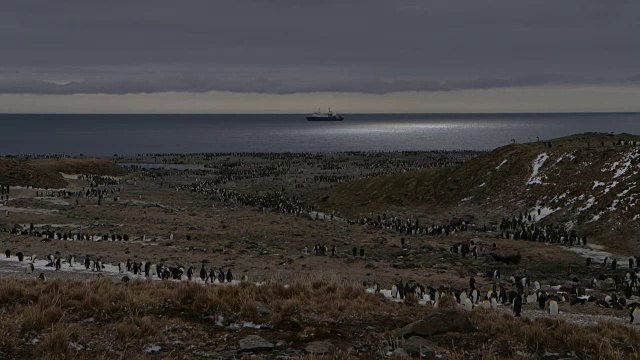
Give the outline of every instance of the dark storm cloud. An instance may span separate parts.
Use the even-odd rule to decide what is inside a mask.
[[[182,2],[168,0],[91,2],[74,0],[61,2],[23,0],[3,5],[0,22],[0,93],[70,94],[75,93],[142,93],[172,91],[201,92],[215,90],[242,92],[286,93],[320,91],[352,91],[374,93],[401,91],[437,91],[559,84],[589,84],[637,79],[640,61],[640,27],[636,20],[640,14],[640,2],[589,0],[402,1],[362,0],[349,1],[237,0],[232,1],[194,0]],[[63,85],[54,82],[74,81]]]

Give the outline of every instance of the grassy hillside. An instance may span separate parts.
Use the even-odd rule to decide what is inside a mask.
[[[59,172],[67,174],[81,174],[88,175],[111,176],[121,176],[127,173],[123,168],[108,160],[91,158],[61,158],[59,159],[41,159],[28,161],[27,164],[36,168],[48,171]]]
[[[62,188],[68,185],[60,173],[108,176],[121,176],[127,173],[125,170],[111,161],[99,159],[87,158],[38,159],[36,160],[29,160],[5,158],[0,158],[0,184],[15,186],[30,186],[42,188]]]
[[[581,134],[549,141],[506,146],[473,159],[459,167],[438,169],[356,180],[336,186],[318,202],[323,209],[329,211],[335,210],[348,217],[362,216],[372,211],[376,214],[389,209],[402,213],[412,213],[427,217],[441,216],[445,219],[452,214],[469,214],[481,222],[489,222],[531,211],[538,207],[550,213],[543,221],[563,222],[594,234],[597,238],[606,239],[616,247],[625,247],[637,232],[639,221],[637,214],[640,186],[640,146],[634,142],[640,142],[640,137],[631,135]],[[631,245],[637,247],[637,239]]]
[[[44,170],[16,161],[12,159],[0,158],[0,184],[14,186],[31,186],[43,188],[45,187],[54,188],[61,188],[67,185],[67,183],[59,173]]]

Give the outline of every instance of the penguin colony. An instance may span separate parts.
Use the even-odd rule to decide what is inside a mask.
[[[190,265],[187,269],[182,265],[172,266],[168,266],[162,263],[154,264],[148,261],[140,262],[131,261],[131,259],[126,259],[128,261],[117,263],[118,273],[123,274],[144,275],[146,279],[175,280],[180,281],[186,278],[189,281],[196,280],[195,267]],[[88,254],[82,261],[78,262],[74,256],[69,256],[64,259],[58,251],[54,254],[49,254],[46,258],[47,263],[45,266],[56,271],[62,270],[63,265],[72,268],[89,270],[93,272],[100,273],[105,269],[105,265],[100,257],[92,259]],[[200,279],[206,284],[216,284],[231,283],[234,279],[231,269],[227,269],[226,273],[222,268],[211,267],[209,272],[204,263],[200,266],[199,275]],[[17,252],[15,256],[19,262],[26,262],[25,268],[25,272],[32,275],[35,271],[34,263],[39,258],[35,255],[31,255],[27,259],[22,252]],[[5,256],[8,260],[13,255],[10,250],[5,250]],[[124,282],[128,282],[131,278],[127,275],[123,275],[120,279]],[[46,279],[45,274],[40,272],[39,279],[45,281]],[[242,281],[249,281],[246,275],[242,277]]]
[[[583,289],[577,286],[572,289],[570,293],[561,291],[543,290],[539,281],[533,281],[525,276],[519,277],[511,275],[506,284],[500,282],[500,271],[497,267],[491,276],[494,283],[489,290],[477,289],[475,277],[470,278],[468,288],[460,289],[442,286],[436,287],[420,284],[409,284],[402,281],[391,286],[389,297],[402,301],[408,297],[416,298],[419,304],[430,304],[437,307],[442,296],[450,296],[455,299],[460,308],[470,312],[477,307],[487,310],[497,310],[498,306],[506,306],[512,309],[514,316],[521,317],[523,312],[523,304],[531,304],[553,317],[561,315],[560,304],[564,303],[574,307],[588,303],[594,303],[597,307],[615,309],[625,309],[630,310],[630,324],[640,324],[640,268],[628,272],[624,281],[615,287],[616,291],[623,290],[625,295],[611,294],[601,298],[585,295]],[[383,291],[378,283],[363,283],[367,292],[379,294]],[[603,275],[599,278],[603,280],[612,280]],[[594,287],[601,280],[593,279]]]
[[[573,305],[595,302],[602,307],[628,307],[631,312],[631,323],[638,322],[640,311],[635,303],[626,304],[626,292],[638,294],[638,283],[636,273],[627,273],[624,279],[615,275],[616,291],[619,285],[625,290],[625,298],[614,294],[601,300],[591,297],[561,294],[552,295],[542,291],[537,281],[532,284],[525,278],[514,278],[511,282],[513,289],[507,291],[501,284],[497,290],[496,285],[484,295],[474,287],[461,290],[440,287],[436,289],[420,285],[396,284],[392,289],[393,296],[401,299],[409,295],[437,304],[439,297],[445,294],[455,296],[459,304],[469,310],[479,306],[485,309],[496,309],[499,304],[512,306],[517,316],[521,313],[522,303],[536,303],[553,317],[559,314],[558,302],[569,302]],[[313,207],[306,207],[299,199],[284,196],[280,191],[261,195],[248,195],[216,187],[217,185],[240,178],[238,174],[227,174],[209,182],[200,182],[189,185],[184,188],[207,195],[216,195],[224,201],[259,207],[273,211],[296,214],[312,212]],[[535,224],[535,215],[521,215],[508,219],[503,219],[499,226],[499,237],[506,239],[525,240],[570,245],[586,245],[586,236],[578,236],[574,231],[568,232],[561,226]],[[448,235],[471,229],[467,223],[423,226],[417,217],[402,219],[384,214],[375,216],[371,213],[367,218],[347,222],[376,228],[392,230],[405,235]],[[182,266],[168,267],[162,264],[151,264],[147,262],[134,262],[128,261],[117,264],[121,273],[145,274],[145,276],[180,280],[185,276],[190,280],[196,277],[193,265],[186,269]],[[57,240],[128,241],[131,237],[126,234],[88,234],[35,229],[31,224],[28,228],[0,229],[11,233],[41,237],[44,241]],[[98,189],[98,185],[118,185],[109,177],[85,177],[90,183],[90,188],[76,194],[64,191],[36,193],[37,196],[73,196],[102,199],[121,190]],[[199,271],[199,278],[206,283],[217,283],[230,282],[233,277],[230,269],[226,273],[220,269],[206,269],[203,263]],[[478,257],[478,248],[472,242],[453,245],[452,252]],[[59,271],[65,262],[72,266],[76,263],[74,258],[64,259],[58,254],[47,256],[49,266]],[[253,177],[276,176],[284,170],[257,168],[247,174],[247,178]],[[104,267],[100,258],[94,259],[87,258],[84,262],[85,268],[100,272]],[[337,176],[316,176],[313,181],[340,182],[348,178]],[[327,246],[317,244],[312,251],[317,255],[326,255],[329,250]],[[364,249],[353,248],[353,256],[364,256]],[[500,268],[492,273],[494,279],[500,279]],[[614,259],[610,265],[615,271],[618,262]],[[24,254],[17,253],[20,262],[24,260]],[[334,245],[330,252],[335,256],[337,251]],[[123,275],[122,281],[130,281],[129,276]],[[26,268],[34,271],[33,262]],[[46,282],[46,277],[41,273],[39,278]],[[5,195],[8,200],[9,187],[7,186]],[[376,284],[374,291],[381,291]],[[3,186],[0,193],[5,194]],[[371,171],[372,176],[379,175]],[[6,256],[11,257],[10,251]],[[518,285],[523,280],[522,286]]]

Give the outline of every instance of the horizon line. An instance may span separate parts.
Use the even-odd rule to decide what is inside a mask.
[[[640,111],[550,111],[532,112],[527,112],[374,112],[370,113],[364,112],[339,112],[340,114],[351,115],[564,115],[569,115],[573,114],[577,115],[620,114],[640,114]],[[206,112],[198,113],[178,112],[174,113],[166,112],[67,112],[0,112],[0,116],[5,115],[306,115],[309,113],[291,112],[272,112],[222,113]]]

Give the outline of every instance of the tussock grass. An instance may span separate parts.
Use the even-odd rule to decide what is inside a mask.
[[[541,318],[535,320],[517,319],[508,314],[501,314],[489,311],[474,311],[471,316],[480,333],[490,334],[493,340],[490,346],[488,354],[495,354],[512,358],[519,358],[517,351],[542,356],[545,352],[562,354],[574,352],[579,358],[623,359],[638,358],[638,349],[640,342],[640,332],[619,323],[611,322],[602,322],[597,325],[582,326],[559,319]]]
[[[44,338],[39,347],[39,351],[43,356],[43,358],[58,358],[66,356],[69,352],[69,332],[63,324],[59,324],[51,327],[50,331]]]
[[[0,351],[9,354],[12,359],[54,358],[95,359],[144,358],[189,358],[193,352],[214,353],[219,346],[234,345],[241,338],[256,333],[275,343],[301,349],[310,341],[327,340],[336,345],[335,353],[324,356],[305,356],[304,359],[377,358],[380,354],[380,344],[388,340],[388,331],[425,317],[432,309],[428,306],[418,306],[414,303],[399,304],[388,301],[379,295],[369,294],[357,286],[349,283],[338,284],[318,279],[306,279],[287,286],[277,281],[258,286],[247,282],[238,286],[206,286],[190,283],[132,281],[125,284],[102,279],[89,281],[55,280],[45,284],[28,280],[0,279],[0,292],[2,296],[0,324]],[[581,326],[554,319],[515,319],[509,314],[502,314],[491,311],[473,311],[470,318],[480,331],[473,334],[447,334],[431,339],[439,345],[439,352],[453,359],[516,359],[525,354],[540,358],[545,352],[574,353],[582,358],[627,359],[637,357],[640,332],[618,323],[605,322],[595,326]],[[261,324],[271,324],[274,330],[242,329],[236,332],[225,330],[227,324],[246,321]],[[156,356],[143,351],[150,343],[161,345],[164,351]],[[351,347],[353,343],[369,344],[370,351],[356,354]],[[264,303],[272,312],[265,317],[257,311],[257,301]],[[446,308],[455,305],[453,299],[442,297],[438,306]],[[222,327],[215,324],[221,317],[225,319]]]

